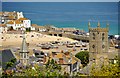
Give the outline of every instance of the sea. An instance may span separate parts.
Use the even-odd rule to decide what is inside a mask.
[[[112,35],[119,34],[118,31],[119,31],[118,26],[118,2],[3,2],[2,5],[2,11],[16,11],[23,12],[24,16],[32,21],[32,24],[45,25],[54,25],[55,27],[62,28],[60,27],[69,28],[76,28],[81,30],[85,30],[83,31],[88,32],[88,23],[90,20],[91,26],[92,28],[97,27],[97,24],[99,20],[101,27],[106,27],[106,24],[109,23],[109,35]]]

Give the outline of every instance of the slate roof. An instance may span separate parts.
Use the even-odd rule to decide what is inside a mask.
[[[93,62],[92,61],[88,63],[88,65],[83,68],[79,71],[81,74],[85,74],[89,75],[90,74],[90,70],[92,67]]]
[[[2,50],[2,68],[6,68],[5,67],[6,64],[4,63],[8,62],[13,58],[15,58],[10,49],[5,49],[7,50]],[[14,68],[17,63],[15,64],[14,64],[12,68]]]

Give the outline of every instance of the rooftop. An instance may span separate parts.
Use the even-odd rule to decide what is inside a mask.
[[[14,20],[7,22],[7,24],[15,24],[13,23],[17,24],[21,24],[23,23],[18,20],[12,21]]]
[[[14,21],[10,21],[8,22],[6,23],[8,24],[14,24]]]
[[[2,66],[4,69],[6,64],[4,63],[8,62],[13,58],[15,58],[10,49],[5,49],[7,50],[2,50]]]
[[[15,20],[15,24],[21,24],[23,23],[18,20]]]
[[[18,20],[22,21],[23,20],[29,20],[26,18],[19,18]]]
[[[0,27],[6,27],[6,24],[0,24]]]
[[[32,24],[32,27],[39,28],[46,28],[43,26],[39,26],[36,24]]]

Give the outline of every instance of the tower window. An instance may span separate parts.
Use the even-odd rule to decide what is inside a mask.
[[[95,33],[93,33],[93,39],[95,39]]]
[[[101,35],[104,36],[104,33]]]
[[[102,48],[105,48],[105,45],[102,45]]]
[[[104,37],[102,37],[102,42],[104,39]]]
[[[24,58],[26,58],[26,52],[24,55]]]
[[[95,36],[95,33],[93,33],[93,36]]]
[[[92,48],[95,48],[95,45],[93,45]]]

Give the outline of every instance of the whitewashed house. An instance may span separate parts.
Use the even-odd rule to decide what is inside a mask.
[[[0,33],[7,33],[7,26],[4,24],[0,24]]]
[[[31,25],[31,30],[34,31],[35,31],[35,27],[32,27]]]
[[[36,31],[43,32],[47,31],[47,29],[43,26],[39,26],[36,24],[32,24],[31,28],[32,26]]]
[[[19,18],[18,20],[24,24],[22,25],[26,28],[30,28],[31,26],[31,20],[30,20],[26,18]]]
[[[6,24],[8,28],[13,27],[14,30],[16,30],[20,29],[23,25],[23,23],[17,20],[13,21],[10,21]]]
[[[13,27],[14,30],[22,29],[20,28],[24,26],[26,28],[31,28],[31,21],[29,19],[25,18],[19,18],[18,20],[14,20],[7,22],[6,26],[7,24],[7,27]]]

